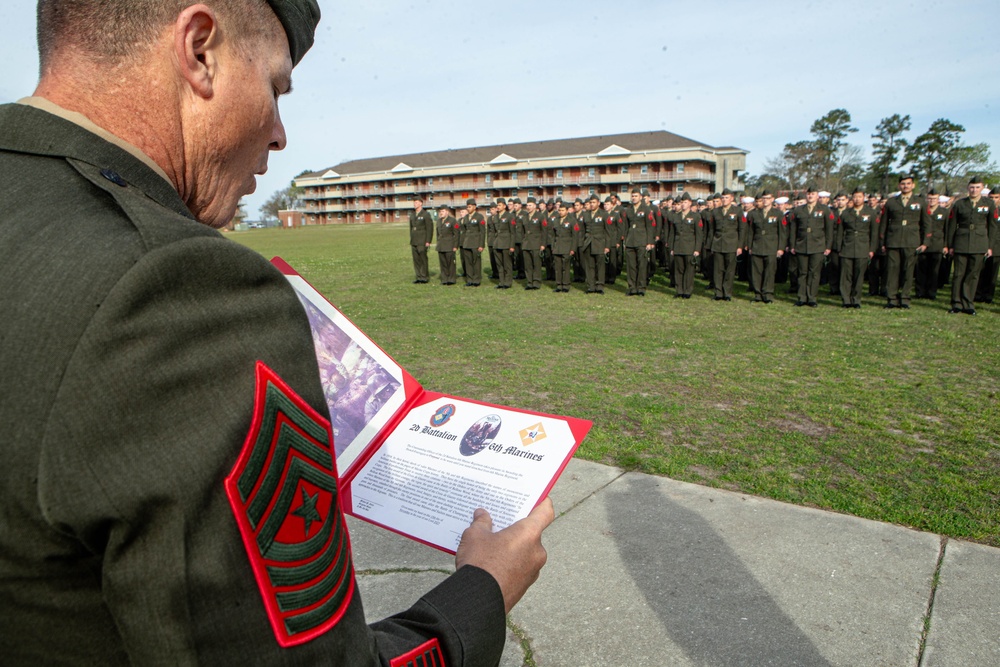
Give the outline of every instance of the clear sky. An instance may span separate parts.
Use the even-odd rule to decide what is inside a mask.
[[[895,113],[912,116],[911,139],[940,117],[965,125],[967,143],[989,142],[994,160],[1000,162],[1000,9],[995,0],[814,2],[806,0],[753,3],[730,0],[637,0],[556,2],[543,0],[487,3],[452,0],[319,0],[324,13],[315,46],[293,74],[295,92],[281,101],[289,148],[273,156],[246,208],[252,219],[265,199],[303,170],[320,170],[345,160],[453,148],[664,129],[712,145],[749,149],[748,172],[759,174],[766,159],[777,155],[785,143],[809,138],[810,124],[833,108],[847,108],[858,131],[848,140],[868,149],[878,120]],[[33,2],[19,0],[0,3],[0,62],[4,63],[0,102],[13,101],[31,93],[38,78]]]

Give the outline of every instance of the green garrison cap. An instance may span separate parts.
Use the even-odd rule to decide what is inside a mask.
[[[320,10],[316,0],[267,0],[269,5],[277,16],[286,34],[293,66],[297,65],[305,54],[313,45],[315,29],[320,19]]]

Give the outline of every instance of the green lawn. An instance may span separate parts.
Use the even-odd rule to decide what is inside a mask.
[[[436,253],[431,256],[431,284],[414,285],[406,225],[375,225],[236,232],[229,236],[269,257],[281,255],[428,389],[529,409],[590,418],[595,425],[576,456],[625,468],[899,524],[1000,547],[1000,305],[981,307],[979,316],[947,315],[949,288],[940,291],[936,302],[916,301],[910,311],[884,311],[881,299],[867,298],[863,310],[844,310],[822,287],[819,309],[795,308],[781,285],[775,305],[750,304],[738,282],[734,302],[712,302],[700,280],[692,300],[674,300],[662,274],[655,277],[646,298],[625,298],[623,281],[606,295],[554,294],[549,290],[494,290],[488,280],[479,289],[438,285]]]

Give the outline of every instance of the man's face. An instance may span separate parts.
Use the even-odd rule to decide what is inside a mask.
[[[506,204],[503,202],[497,202],[496,207],[497,212],[502,213],[506,211]]]
[[[899,185],[900,191],[903,196],[907,196],[913,191],[914,187],[914,183],[913,179],[904,179],[899,181]]]
[[[558,207],[558,215],[561,217],[566,217],[568,210],[565,204],[560,204]]]
[[[721,203],[723,207],[729,207],[733,202],[733,195],[726,194],[721,196]]]
[[[989,196],[992,201],[994,202],[997,207],[1000,207],[1000,192],[991,192]]]
[[[984,185],[983,183],[970,183],[968,186],[968,193],[971,198],[979,198],[983,189]]]
[[[812,205],[817,204],[819,197],[817,192],[807,192],[806,196],[806,200],[807,204]]]
[[[864,205],[865,199],[864,193],[860,192],[852,193],[852,204],[854,208],[860,208]]]
[[[472,204],[467,204],[466,209],[466,215],[470,215],[474,213],[476,209],[476,206]]]
[[[583,204],[580,202],[574,202],[573,207],[575,213],[579,213],[583,208]]]
[[[439,219],[443,219],[449,217],[451,213],[449,208],[443,207],[439,210],[438,215]]]
[[[613,203],[609,200],[604,202],[603,206],[604,210],[610,212],[613,207]]]
[[[520,202],[514,202],[513,207],[514,212],[518,212],[521,210],[522,206]]]
[[[685,213],[689,212],[691,208],[692,204],[691,200],[687,199],[683,199],[680,203],[681,211]]]
[[[255,38],[255,44],[236,45],[232,40],[224,41],[215,52],[217,69],[212,96],[201,114],[184,134],[185,181],[181,189],[186,204],[198,220],[213,227],[222,227],[232,219],[240,198],[256,189],[255,175],[265,174],[270,151],[284,150],[286,139],[278,108],[279,96],[290,91],[292,66],[287,39],[275,19],[275,28],[270,34]]]
[[[835,205],[838,209],[842,209],[846,207],[847,203],[847,199],[846,195],[840,195],[835,200]]]
[[[417,198],[414,202],[414,207],[415,211],[419,213],[422,209],[423,208],[423,204],[422,200],[418,199]]]
[[[768,209],[772,207],[775,198],[771,195],[764,195],[760,200],[764,209]]]
[[[638,193],[632,193],[631,197],[631,201],[634,206],[638,206],[641,202],[641,195]]]
[[[533,214],[536,210],[537,207],[535,202],[531,202],[529,201],[526,205],[527,210],[529,214]]]

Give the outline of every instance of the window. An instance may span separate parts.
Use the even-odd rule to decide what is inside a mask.
[[[629,173],[628,166],[629,165],[622,165],[620,173],[623,174],[627,174]]]
[[[432,193],[428,195],[428,200],[429,202],[433,202],[434,201],[434,197],[433,193]]]
[[[429,186],[433,186],[434,182],[434,178],[428,178],[427,181],[427,185]]]
[[[518,176],[517,172],[511,172],[510,176],[511,180],[518,180]]]
[[[529,189],[528,191],[528,195],[529,197],[533,197],[536,196],[536,191],[533,189]]]
[[[490,174],[486,174],[484,180],[486,184],[491,184],[492,180],[492,176]]]
[[[373,187],[374,191],[378,192],[379,190],[380,192],[380,185],[376,183]]]
[[[679,163],[676,165],[676,169],[677,173],[684,173],[684,163]]]
[[[560,179],[564,178],[563,177],[563,170],[561,169],[557,169],[555,174],[555,178]]]
[[[592,167],[588,169],[588,176],[593,178],[596,174],[596,169]]]
[[[645,175],[648,173],[648,165],[642,165],[640,168],[640,174]]]
[[[590,187],[589,190],[588,194],[591,195],[592,195],[596,194],[596,190],[594,187]]]
[[[629,189],[627,185],[622,185],[620,188],[620,192],[623,193],[628,193]]]
[[[560,196],[559,197],[563,196],[563,189],[561,188],[557,188],[556,191],[556,196]]]
[[[527,171],[527,180],[529,181],[533,181],[534,177],[534,172],[529,171],[528,173]]]
[[[376,212],[374,214],[374,218],[375,220],[379,220],[380,218],[380,213]]]
[[[397,211],[395,211],[394,216],[397,221],[400,217],[400,213],[397,209]]]
[[[682,184],[678,184],[676,188],[676,191],[680,193],[684,192],[684,185]]]

